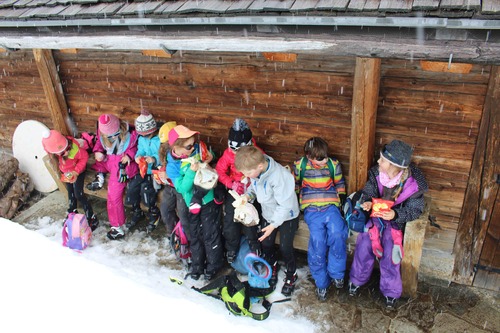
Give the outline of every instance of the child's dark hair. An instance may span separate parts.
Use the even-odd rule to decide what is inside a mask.
[[[320,161],[328,157],[328,145],[326,141],[319,137],[312,137],[305,142],[304,147],[304,152],[307,157],[311,159],[314,159]]]

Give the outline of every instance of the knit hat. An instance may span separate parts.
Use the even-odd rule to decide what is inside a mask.
[[[106,135],[110,135],[115,134],[119,131],[120,127],[120,121],[115,115],[109,114],[104,114],[99,117],[99,122],[98,127],[99,131]]]
[[[55,154],[59,154],[65,151],[68,145],[68,140],[59,132],[55,130],[47,130],[42,133],[42,144],[45,150],[49,153]]]
[[[146,110],[141,110],[141,115],[135,119],[135,128],[138,134],[141,135],[145,136],[150,134],[156,131],[157,127],[157,126],[156,122],[151,114]]]
[[[234,121],[232,126],[229,131],[228,140],[228,146],[232,149],[237,149],[244,146],[251,145],[252,141],[252,133],[246,121],[240,118],[236,118]]]
[[[392,164],[398,167],[403,168],[408,168],[413,151],[413,149],[409,145],[402,141],[398,140],[392,140],[389,144],[385,145],[382,151],[381,150],[381,155],[386,159]]]
[[[199,132],[190,130],[186,127],[182,125],[177,125],[169,131],[168,136],[168,141],[171,146],[173,146],[174,145],[176,140],[180,138],[188,138],[196,134],[199,134]]]
[[[164,143],[169,141],[168,139],[168,135],[171,129],[178,125],[177,124],[175,121],[170,121],[161,126],[160,130],[158,135],[161,143]]]

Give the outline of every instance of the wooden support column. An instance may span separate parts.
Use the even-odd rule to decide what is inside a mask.
[[[348,192],[351,193],[362,188],[366,182],[374,153],[376,120],[380,80],[380,74],[381,60],[372,58],[356,58],[356,63],[353,87],[352,115],[351,142]]]
[[[474,265],[478,264],[486,232],[490,223],[499,223],[491,220],[499,188],[498,179],[500,172],[500,160],[499,156],[500,144],[500,113],[497,108],[500,103],[500,67],[492,66],[489,83],[482,116],[468,183],[462,208],[461,218],[457,231],[454,247],[455,261],[452,276],[455,282],[470,285],[474,280]]]
[[[34,49],[33,52],[38,69],[52,119],[53,124],[53,128],[59,131],[64,135],[75,135],[72,129],[77,127],[73,125],[69,115],[67,105],[53,55],[51,50],[47,49]]]

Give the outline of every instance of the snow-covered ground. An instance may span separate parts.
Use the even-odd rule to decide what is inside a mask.
[[[135,232],[128,235],[126,240],[113,242],[106,240],[105,228],[101,227],[96,230],[90,246],[80,253],[61,246],[62,220],[55,221],[49,217],[42,217],[24,226],[0,217],[0,303],[2,307],[0,319],[0,332],[154,332],[171,332],[175,329],[184,332],[314,332],[318,327],[306,319],[294,317],[290,302],[273,305],[270,316],[267,320],[260,322],[247,317],[240,317],[230,314],[221,301],[200,294],[190,289],[191,279],[180,285],[170,282],[170,275],[183,279],[185,272],[179,265],[176,269],[174,256],[170,252],[165,240],[160,241],[152,239],[143,232]],[[283,298],[279,292],[275,292],[275,299]],[[200,279],[195,285],[201,286],[205,283]]]

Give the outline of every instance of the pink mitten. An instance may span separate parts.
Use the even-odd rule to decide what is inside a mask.
[[[400,264],[400,263],[403,258],[404,254],[402,242],[403,240],[403,234],[401,230],[399,230],[392,228],[391,230],[391,234],[394,244],[392,251],[392,261],[394,265]]]
[[[377,226],[373,225],[372,227],[368,229],[368,233],[370,238],[373,252],[376,257],[380,259],[383,255],[383,248],[380,242],[380,234],[379,230]]]
[[[242,195],[245,191],[245,185],[243,183],[236,181],[234,181],[231,186],[232,190],[236,191],[239,195]]]

